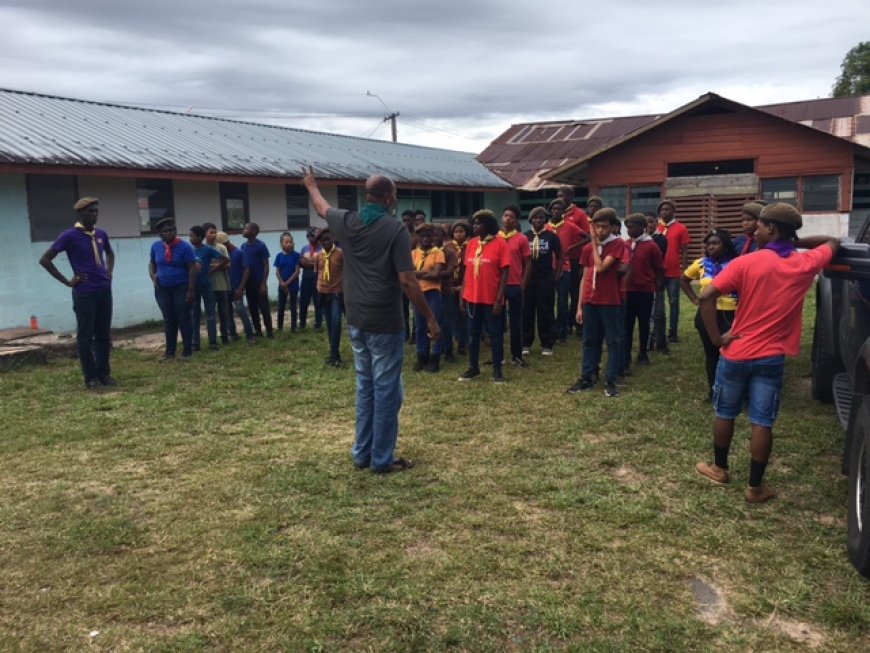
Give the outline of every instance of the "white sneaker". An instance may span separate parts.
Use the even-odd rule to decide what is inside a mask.
[[[526,347],[525,347],[523,348],[522,349],[522,356],[526,356],[530,355],[530,348]]]
[[[543,356],[552,356],[554,351],[550,348],[544,348],[541,352]]]

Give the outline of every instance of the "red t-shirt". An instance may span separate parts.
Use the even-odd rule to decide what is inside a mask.
[[[652,239],[638,242],[629,239],[627,243],[630,255],[630,263],[631,269],[626,278],[626,290],[632,292],[656,292],[657,271],[663,269],[663,261],[660,249]]]
[[[504,238],[504,232],[500,232],[498,237],[506,242],[510,263],[510,269],[507,281],[507,285],[518,286],[522,284],[523,268],[523,261],[531,258],[531,250],[528,239],[519,231],[515,231],[513,236],[509,238]]]
[[[823,245],[808,251],[794,253],[784,259],[771,250],[765,249],[735,258],[711,283],[722,294],[738,292],[739,300],[731,332],[740,336],[721,349],[722,354],[732,361],[746,361],[782,355],[798,355],[800,347],[803,301],[816,276],[832,259],[833,253],[830,247]]]
[[[664,260],[665,278],[677,278],[682,276],[682,263],[681,250],[683,246],[687,245],[691,242],[691,238],[687,228],[681,223],[673,219],[669,225],[664,225],[660,223],[657,226],[657,232],[665,235],[668,242],[668,246]]]
[[[573,204],[565,210],[562,217],[567,221],[573,224],[586,234],[589,234],[591,230],[588,216],[584,210]]]
[[[621,305],[619,265],[625,252],[624,241],[618,237],[603,246],[600,255],[602,260],[609,256],[617,260],[610,268],[603,272],[597,273],[594,269],[594,260],[592,246],[598,246],[591,243],[583,247],[580,262],[584,269],[582,295],[582,304],[609,305]]]
[[[574,224],[566,220],[562,220],[560,225],[557,229],[550,221],[547,225],[547,229],[555,232],[559,237],[563,255],[564,256],[563,271],[571,271],[570,260],[572,259],[576,260],[580,258],[580,252],[581,248],[576,248],[568,253],[567,248],[579,242],[583,239],[585,234]]]
[[[497,237],[484,245],[476,273],[475,268],[476,255],[481,239],[475,236],[469,243],[465,250],[465,284],[463,297],[467,302],[493,306],[496,300],[502,269],[510,267],[510,256],[505,239]]]

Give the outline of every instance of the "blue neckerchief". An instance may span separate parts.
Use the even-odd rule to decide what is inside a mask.
[[[387,208],[383,205],[372,203],[366,203],[359,213],[362,220],[366,227],[370,226],[379,219],[388,213]]]
[[[791,241],[782,240],[769,242],[764,246],[765,249],[769,249],[773,251],[782,258],[786,258],[796,251],[796,245]]]
[[[705,276],[713,279],[717,276],[730,264],[733,259],[728,259],[719,263],[708,257],[702,257],[702,264]],[[739,300],[739,294],[734,292],[726,296],[733,298],[735,301]]]

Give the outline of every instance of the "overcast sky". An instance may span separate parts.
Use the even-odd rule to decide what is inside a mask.
[[[536,0],[378,0],[244,0],[0,0],[0,19],[5,35],[0,87],[93,100],[110,101],[387,139],[390,127],[381,123],[385,106],[365,91],[376,93],[391,110],[399,112],[399,141],[478,152],[512,123],[539,120],[665,113],[709,91],[752,105],[828,97],[845,53],[860,41],[870,39],[870,3],[866,0],[732,0],[714,3],[703,0],[611,0],[607,2]]]

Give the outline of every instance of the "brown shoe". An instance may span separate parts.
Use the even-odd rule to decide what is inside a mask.
[[[773,499],[776,495],[775,491],[771,488],[763,485],[758,487],[747,487],[745,494],[746,501],[749,503],[763,503]]]
[[[698,474],[706,478],[715,484],[722,485],[729,483],[729,474],[727,470],[721,468],[714,464],[709,464],[702,462],[697,463],[695,468]]]

